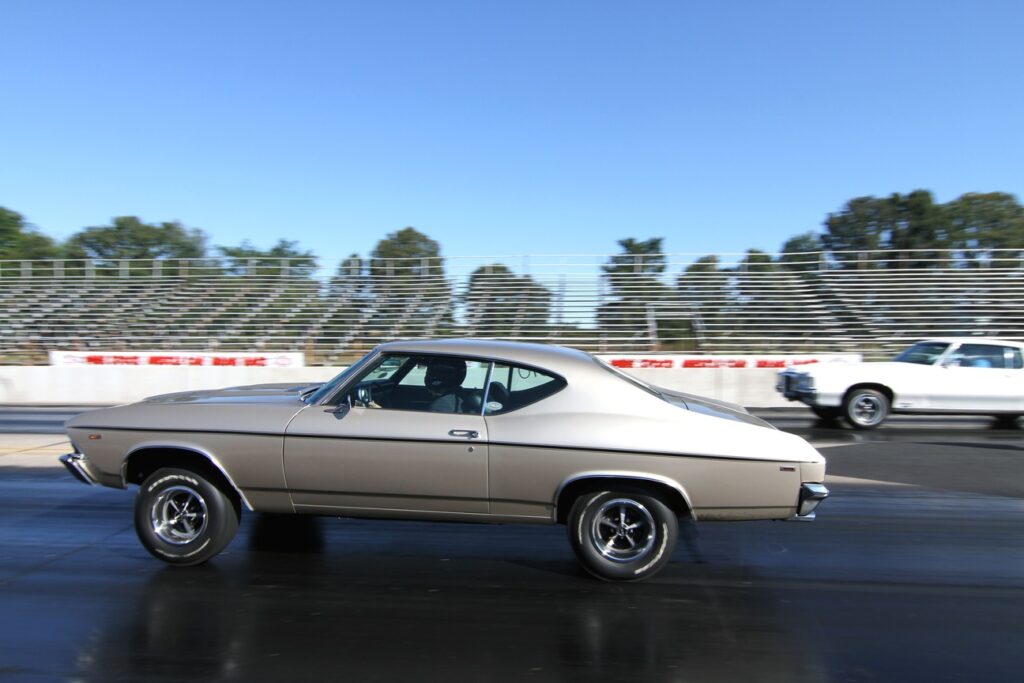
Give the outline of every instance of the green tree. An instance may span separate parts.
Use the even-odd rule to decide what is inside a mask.
[[[403,321],[396,334],[408,336],[430,334],[453,327],[451,286],[444,276],[444,265],[439,243],[412,227],[407,227],[386,236],[378,242],[371,254],[368,267],[373,294],[379,302],[387,302],[388,308],[401,307],[401,311],[393,310],[389,312]]]
[[[388,235],[377,244],[372,252],[369,267],[371,276],[382,282],[388,281],[399,283],[407,279],[413,279],[425,276],[442,276],[444,272],[439,243],[412,227],[407,227]]]
[[[60,256],[59,247],[48,237],[40,233],[25,221],[23,215],[0,206],[0,260],[24,260],[51,259]]]
[[[280,239],[274,246],[266,250],[257,248],[247,240],[235,247],[217,246],[217,251],[224,257],[230,260],[226,267],[227,272],[233,274],[248,274],[271,275],[284,274],[303,277],[308,277],[314,274],[317,266],[315,253],[300,249],[297,241]]]
[[[934,202],[932,194],[926,190],[916,190],[906,195],[895,193],[886,198],[860,197],[849,201],[840,212],[828,216],[825,222],[826,231],[821,238],[825,247],[832,252],[833,259],[842,267],[857,267],[861,252],[871,261],[876,261],[880,250],[891,250],[903,252],[891,260],[875,262],[875,267],[921,267],[933,264],[941,255],[940,250],[949,248],[951,228],[948,211]],[[922,251],[927,252],[908,259],[910,251]]]
[[[598,324],[607,333],[620,340],[650,340],[658,325],[658,308],[669,299],[669,289],[661,282],[660,277],[666,266],[662,246],[663,238],[653,238],[641,241],[631,238],[617,241],[623,252],[610,257],[607,263],[602,266],[603,276],[610,286],[612,298],[598,308]]]
[[[719,258],[714,255],[707,255],[698,259],[693,263],[687,266],[677,279],[676,287],[679,294],[696,303],[711,302],[717,306],[724,306],[726,299],[724,295],[728,287],[729,274],[726,270],[722,269]]]
[[[772,256],[760,250],[754,249],[748,249],[743,260],[739,263],[739,268],[741,272],[776,272],[778,269]]]
[[[900,255],[895,265],[899,267],[928,267],[941,264],[948,257],[944,251],[950,247],[950,226],[948,213],[942,205],[936,204],[930,191],[916,190],[907,195],[893,194],[888,200],[891,207],[891,225],[889,231],[889,249],[905,252],[920,252],[912,255],[905,253]]]
[[[629,238],[617,241],[623,253],[611,256],[606,264],[601,268],[613,291],[620,296],[632,296],[645,287],[658,282],[657,278],[665,269],[665,257],[662,250],[663,238],[653,238],[642,241]]]
[[[802,271],[817,270],[819,266],[819,258],[818,253],[823,250],[822,240],[818,234],[810,231],[789,238],[782,246],[779,262],[782,268],[789,270]]]
[[[365,293],[369,288],[369,281],[367,275],[367,262],[356,253],[352,253],[339,264],[337,271],[330,285],[331,296],[346,296],[357,297]]]
[[[492,337],[538,337],[546,334],[552,296],[550,291],[528,275],[518,276],[503,264],[497,263],[477,267],[470,276],[465,296],[466,323],[474,335]]]
[[[65,244],[66,257],[73,259],[91,259],[110,260],[133,259],[203,258],[206,254],[206,236],[201,230],[187,228],[176,222],[165,222],[157,224],[147,224],[133,216],[115,217],[111,225],[88,227],[73,235]]]
[[[789,318],[786,314],[789,310],[791,275],[782,270],[770,254],[750,248],[736,268],[736,305],[730,325],[733,332],[742,332],[753,338],[768,338],[782,333],[786,324],[778,318]]]
[[[760,250],[754,249],[748,249],[744,257],[737,266],[737,288],[740,298],[748,302],[754,302],[777,295],[780,289],[775,278],[762,276],[762,275],[777,273],[779,269],[772,256]]]
[[[721,266],[719,258],[714,255],[706,255],[686,267],[676,280],[676,295],[679,301],[689,307],[693,314],[695,331],[698,336],[708,336],[718,333],[722,324],[729,320],[735,302],[730,283],[732,274]]]
[[[999,192],[986,193],[967,193],[945,205],[950,227],[950,247],[961,251],[969,265],[977,265],[981,259],[990,257],[990,249],[1019,249],[1024,243],[1024,209],[1013,194]],[[1000,258],[1012,258],[1014,254],[1004,254]]]

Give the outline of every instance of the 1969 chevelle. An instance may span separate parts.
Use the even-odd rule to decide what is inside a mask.
[[[891,413],[954,413],[990,415],[1008,426],[1024,413],[1024,343],[977,337],[924,339],[907,348],[890,362],[832,363],[780,371],[775,388],[788,399],[804,402],[822,419],[844,418],[856,429],[870,429],[880,426]]]
[[[816,506],[826,497],[824,458],[802,438],[778,431],[739,407],[652,387],[578,350],[546,345],[476,340],[437,340],[383,344],[326,384],[306,386],[262,385],[156,396],[134,404],[80,414],[66,424],[75,451],[60,459],[83,482],[123,488],[136,483],[135,528],[142,543],[152,555],[175,565],[198,565],[220,552],[233,537],[243,508],[261,512],[469,522],[567,524],[572,549],[585,570],[605,580],[640,580],[654,575],[668,562],[677,539],[679,518],[697,520],[813,519]]]

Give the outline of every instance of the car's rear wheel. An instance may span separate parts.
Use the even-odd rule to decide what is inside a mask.
[[[889,414],[890,403],[888,397],[881,392],[874,389],[864,388],[855,388],[846,395],[843,406],[843,415],[854,428],[861,429],[873,429],[882,424]]]
[[[224,549],[236,533],[239,523],[240,509],[236,501],[214,483],[193,471],[173,468],[164,468],[156,471],[143,482],[135,503],[135,528],[142,545],[157,558],[174,565],[189,566],[203,563]]]
[[[577,559],[586,571],[601,579],[611,581],[640,581],[651,577],[661,570],[671,557],[678,535],[678,520],[675,513],[656,497],[645,493],[607,490],[582,495],[574,503],[568,521],[570,542]]]

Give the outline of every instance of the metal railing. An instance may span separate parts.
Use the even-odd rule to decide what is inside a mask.
[[[342,363],[382,341],[408,337],[472,336],[558,343],[596,351],[723,353],[752,352],[855,351],[881,357],[911,340],[927,336],[972,335],[1024,339],[1024,249],[991,251],[821,252],[751,257],[745,254],[720,255],[710,267],[695,254],[616,256],[613,271],[608,254],[427,259],[366,259],[325,268],[308,259],[212,259],[85,261],[0,261],[0,361],[44,362],[48,350],[103,349],[195,349],[304,351],[310,363]]]

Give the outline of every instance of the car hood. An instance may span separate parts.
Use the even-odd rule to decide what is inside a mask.
[[[889,361],[867,361],[869,362],[843,363],[821,363],[782,370],[780,373],[804,373],[817,376],[832,375],[839,376],[847,374],[861,375],[865,373],[899,373],[914,372],[931,366],[912,363]]]
[[[768,428],[775,429],[773,425],[759,418],[752,415],[742,406],[727,402],[700,396],[657,387],[657,391],[669,402],[685,408],[693,412]]]
[[[297,384],[293,383],[282,383],[278,384],[262,384],[232,387],[212,390],[187,391],[153,396],[143,399],[143,403],[155,403],[172,404],[187,403],[214,404],[293,403],[306,391],[319,387],[320,383]]]

